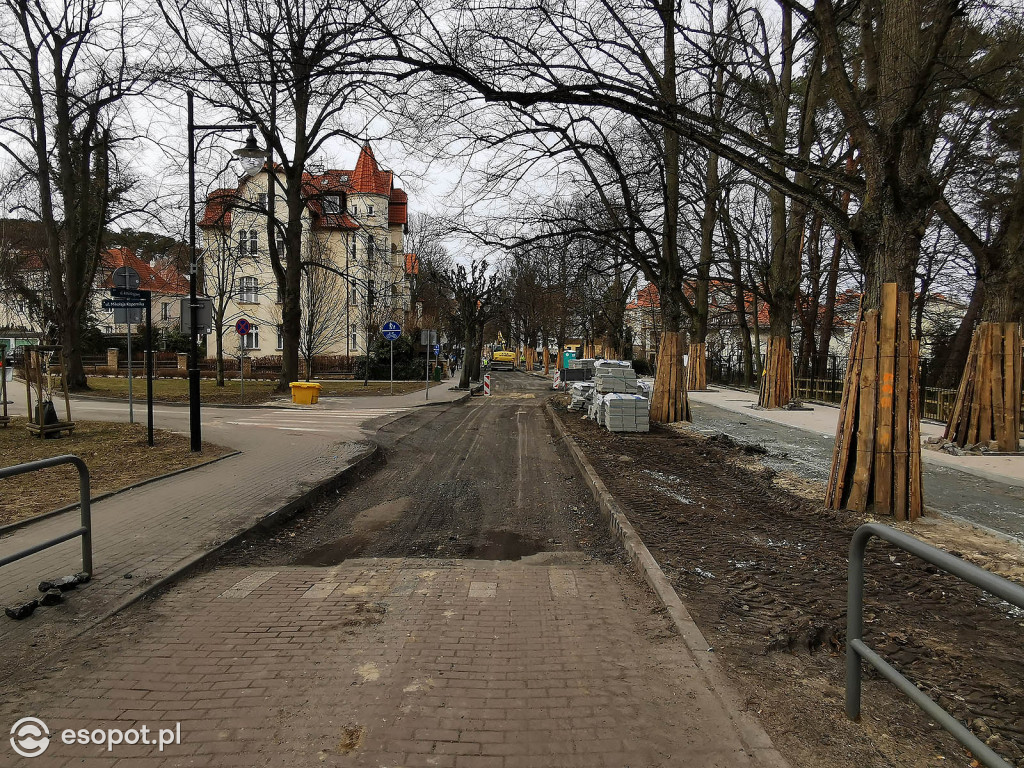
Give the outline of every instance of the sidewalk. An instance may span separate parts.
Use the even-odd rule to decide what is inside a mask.
[[[757,394],[749,391],[714,385],[709,391],[690,391],[687,396],[695,402],[704,403],[760,420],[785,425],[834,439],[838,420],[838,407],[814,403],[806,404],[810,411],[760,410],[751,407],[757,404]],[[1024,456],[956,456],[932,450],[921,450],[924,463],[958,470],[973,475],[1005,484],[1024,487]],[[942,425],[921,421],[921,440],[934,436],[941,436],[944,429]]]
[[[38,642],[37,654],[136,598],[235,536],[308,495],[370,454],[372,431],[363,427],[425,403],[423,391],[406,395],[334,399],[317,408],[211,409],[203,412],[203,439],[240,450],[239,455],[105,499],[92,506],[94,578],[90,584],[66,594],[63,605],[41,609],[20,623],[0,616],[0,638],[9,649],[25,649]],[[37,584],[42,580],[81,570],[79,538],[0,568],[0,603],[6,606],[38,597]],[[29,525],[0,539],[0,554],[10,554],[54,537],[78,526],[79,512],[75,510]],[[76,419],[127,420],[126,405],[76,400],[71,406]],[[155,410],[155,426],[183,432],[188,430],[188,409],[162,407]],[[441,387],[432,390],[430,403],[453,402],[467,395]]]
[[[31,763],[42,768],[76,766],[282,766],[489,768],[700,766],[707,768],[785,768],[786,764],[750,713],[733,710],[682,642],[666,630],[647,593],[607,564],[414,559],[354,559],[332,568],[223,569],[199,575],[149,607],[144,625],[134,610],[112,624],[108,638],[86,637],[89,648],[74,651],[68,667],[0,702],[0,720],[7,723],[29,714],[42,718],[54,737],[65,729],[180,729],[181,743],[158,752],[154,745],[68,745],[53,737],[46,753]]]

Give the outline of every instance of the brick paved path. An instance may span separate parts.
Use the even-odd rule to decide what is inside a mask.
[[[67,594],[65,605],[39,610],[31,618],[17,623],[0,614],[0,639],[9,651],[0,661],[0,670],[18,661],[11,651],[52,648],[66,633],[95,620],[187,562],[267,516],[316,485],[338,474],[369,449],[367,424],[400,415],[423,402],[423,392],[403,396],[332,399],[315,409],[205,409],[204,414],[204,439],[241,450],[241,454],[101,501],[93,506],[95,580],[86,587]],[[38,581],[81,570],[80,540],[74,540],[0,569],[0,604],[9,605],[38,596]],[[9,554],[78,527],[79,514],[77,510],[32,525],[0,538],[0,554]],[[77,419],[127,420],[126,404],[77,400],[73,409]],[[156,427],[187,431],[188,408],[156,407]],[[462,394],[437,387],[430,393],[433,401],[450,401]]]
[[[729,713],[681,642],[667,632],[649,597],[614,567],[566,560],[547,566],[539,563],[415,560],[353,560],[332,568],[227,569],[205,574],[83,638],[88,648],[68,658],[68,666],[0,704],[0,723],[5,731],[16,718],[33,714],[46,722],[55,738],[43,757],[20,762],[34,766],[381,766],[596,766],[733,768],[786,765],[744,713]],[[58,740],[61,729],[171,727],[180,722],[182,744],[159,753],[154,746],[67,746]],[[736,730],[755,735],[752,743],[743,743]]]

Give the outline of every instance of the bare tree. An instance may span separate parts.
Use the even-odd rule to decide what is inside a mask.
[[[4,0],[0,6],[0,23],[5,31],[0,40],[0,77],[9,101],[0,120],[0,147],[27,188],[22,206],[43,224],[46,246],[38,251],[47,286],[47,314],[52,320],[67,359],[69,385],[73,388],[88,387],[82,363],[81,335],[107,229],[128,207],[134,180],[117,153],[120,145],[132,138],[125,100],[143,89],[139,38],[128,33],[134,11],[131,5],[95,0],[73,0],[55,5],[16,0]]]

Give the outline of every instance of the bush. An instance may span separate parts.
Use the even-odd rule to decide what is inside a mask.
[[[417,380],[426,376],[425,365],[426,361],[409,336],[401,336],[394,344],[394,376],[396,380]],[[369,379],[390,379],[390,344],[378,344],[369,356],[361,356],[355,359],[355,375],[357,379],[367,378],[366,370],[369,365]]]

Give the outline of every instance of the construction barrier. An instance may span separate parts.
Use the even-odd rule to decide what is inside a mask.
[[[489,397],[490,393],[490,374],[485,374],[484,379],[484,395]]]

